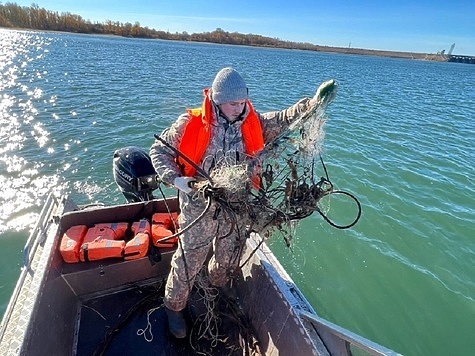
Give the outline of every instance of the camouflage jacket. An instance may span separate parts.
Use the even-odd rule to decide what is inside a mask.
[[[219,167],[220,162],[232,160],[237,164],[246,159],[241,130],[242,120],[230,122],[224,117],[220,115],[217,107],[214,107],[214,120],[212,120],[212,129],[210,143],[206,150],[200,165],[209,174],[213,168]],[[299,114],[307,110],[310,98],[303,98],[287,109],[280,111],[274,111],[261,114],[258,113],[262,126],[264,142],[267,143],[271,141],[276,137],[284,130],[288,128],[293,119]],[[180,170],[176,162],[176,154],[159,141],[155,141],[150,150],[150,155],[154,167],[161,181],[170,186],[176,177],[181,176]],[[180,142],[185,128],[190,118],[189,114],[184,112],[170,128],[162,131],[161,138],[173,147],[178,148]]]

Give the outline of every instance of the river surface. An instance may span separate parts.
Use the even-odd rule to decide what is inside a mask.
[[[168,127],[185,108],[200,105],[202,88],[209,86],[218,70],[226,66],[234,66],[246,80],[255,108],[261,112],[286,108],[302,97],[311,96],[321,82],[333,78],[339,82],[338,96],[328,108],[323,156],[331,179],[338,188],[355,193],[363,207],[363,215],[357,225],[347,230],[334,229],[315,213],[299,225],[290,250],[278,235],[270,243],[274,252],[320,316],[406,355],[469,355],[475,349],[475,69],[473,65],[247,47],[7,30],[0,30],[0,317],[4,312],[22,265],[22,249],[50,188],[71,195],[78,204],[94,202],[117,204],[125,202],[112,177],[112,153],[118,148],[134,144],[149,149],[154,134]]]

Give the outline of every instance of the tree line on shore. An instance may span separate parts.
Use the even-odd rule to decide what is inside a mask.
[[[142,27],[139,22],[131,23],[122,23],[117,21],[107,20],[102,23],[92,22],[84,19],[79,15],[64,12],[60,13],[47,10],[35,4],[28,6],[20,6],[15,3],[8,2],[4,4],[0,3],[0,27],[29,29],[49,31],[55,31],[92,34],[114,35],[127,37],[157,39],[204,42],[227,44],[296,49],[313,50],[321,50],[321,46],[317,46],[309,43],[291,42],[253,34],[230,33],[218,28],[214,31],[201,33],[173,33]]]

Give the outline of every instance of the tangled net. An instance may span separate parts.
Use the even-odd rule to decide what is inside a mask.
[[[324,87],[324,92],[320,93],[320,100],[310,107],[292,122],[291,126],[272,141],[268,143],[258,156],[246,163],[237,165],[233,162],[220,162],[219,168],[214,170],[210,176],[212,183],[201,183],[200,189],[206,195],[226,206],[227,210],[239,214],[241,222],[245,221],[250,231],[258,232],[265,237],[271,235],[276,229],[282,233],[288,246],[295,232],[296,223],[317,211],[330,225],[339,228],[349,228],[357,222],[361,213],[361,207],[357,199],[349,193],[343,191],[335,190],[329,178],[321,156],[324,138],[325,110],[336,94],[336,84],[333,82]],[[321,207],[320,200],[335,194],[345,195],[357,203],[357,217],[349,224],[337,225],[327,217],[330,203],[325,210]],[[251,189],[253,177],[257,174],[260,180],[259,189]],[[316,170],[321,164],[326,177],[318,176]],[[240,203],[236,204],[237,199]]]
[[[319,213],[328,223],[337,228],[349,228],[357,222],[361,214],[361,207],[357,199],[349,193],[335,189],[329,178],[321,156],[324,138],[325,110],[336,94],[337,84],[332,81],[324,85],[319,97],[307,110],[294,119],[290,127],[266,145],[258,155],[243,163],[236,163],[236,159],[232,159],[223,155],[209,175],[184,156],[181,157],[195,167],[198,174],[207,179],[195,183],[196,195],[204,196],[207,200],[206,208],[195,221],[201,219],[209,210],[213,201],[218,205],[222,214],[227,214],[226,219],[230,224],[230,230],[222,238],[245,226],[247,234],[258,232],[263,238],[261,242],[278,230],[282,235],[290,248],[298,223],[315,212]],[[193,331],[198,339],[209,339],[213,348],[223,341],[219,333],[221,319],[214,312],[217,300],[217,290],[209,287],[207,281],[198,277],[195,282],[203,299],[207,301],[205,312],[198,319]],[[358,212],[355,219],[349,224],[337,225],[327,217],[329,205],[324,210],[319,202],[336,194],[345,195],[356,202]],[[253,350],[255,342],[252,337],[245,337],[246,344]],[[182,154],[156,135],[155,137],[177,154]],[[182,233],[195,224],[192,222],[175,235]],[[316,173],[320,165],[324,172],[324,177]],[[241,333],[247,327],[240,327]],[[235,309],[238,316],[239,307]],[[241,266],[248,262],[244,261]]]
[[[232,296],[225,293],[210,284],[207,274],[206,268],[202,268],[195,281],[194,292],[191,297],[194,308],[193,313],[195,317],[190,337],[191,341],[191,345],[195,354],[199,354],[208,355],[212,354],[233,355],[263,355],[259,351],[258,342],[255,337],[253,328],[250,322],[244,313],[238,301]],[[208,343],[209,348],[204,347]]]
[[[288,245],[295,231],[295,224],[315,212],[319,213],[325,221],[334,227],[344,229],[353,226],[361,217],[361,206],[356,197],[345,191],[335,190],[330,180],[321,156],[324,137],[325,110],[336,95],[337,84],[332,80],[322,84],[318,90],[316,98],[310,100],[307,110],[294,119],[289,127],[263,148],[257,156],[244,163],[236,164],[236,160],[228,158],[224,155],[209,175],[174,148],[156,135],[155,137],[197,168],[197,173],[206,178],[196,185],[197,193],[205,196],[208,200],[207,208],[198,219],[204,216],[213,201],[217,202],[227,214],[232,224],[230,233],[235,228],[238,221],[247,227],[248,232],[258,232],[264,237],[269,237],[275,229],[281,231]],[[330,208],[329,199],[331,195],[345,196],[356,203],[357,213],[355,219],[347,224],[336,224],[327,216]],[[317,176],[316,167],[321,164],[326,176]],[[322,208],[320,202],[324,196],[328,198],[327,209]]]
[[[196,187],[199,191],[203,191],[211,187],[215,188],[215,190],[220,190],[228,196],[232,196],[239,195],[246,191],[249,182],[248,165],[246,162],[236,164],[235,160],[228,157],[223,157],[218,163],[216,168],[213,169],[209,176],[209,180],[202,181],[197,183]]]

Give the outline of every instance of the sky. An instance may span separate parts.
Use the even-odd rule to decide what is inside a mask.
[[[46,10],[72,13],[92,22],[103,22],[107,20],[132,23],[139,22],[141,26],[163,31],[197,33],[213,31],[218,28],[228,32],[250,33],[295,42],[306,42],[318,45],[426,53],[448,52],[452,44],[456,43],[452,54],[465,55],[475,55],[475,0],[400,0],[396,1],[386,0],[278,0],[268,1],[250,0],[228,1],[193,0],[44,0],[31,1],[10,0],[1,3],[11,2],[23,6],[31,6],[33,3]]]

